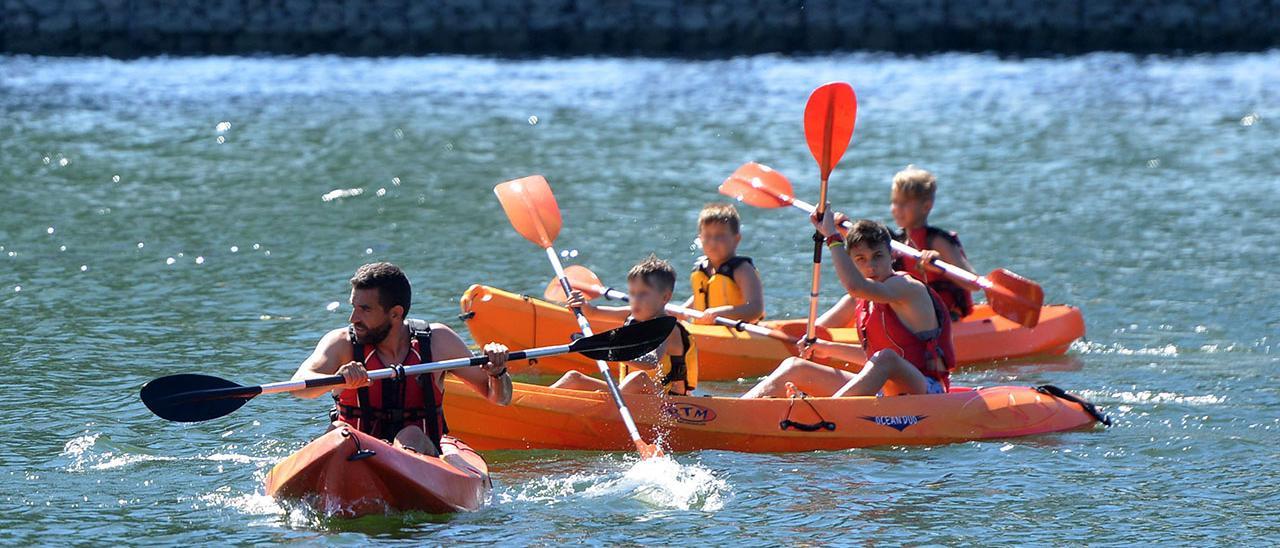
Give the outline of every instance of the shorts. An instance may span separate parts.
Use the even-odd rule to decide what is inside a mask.
[[[926,394],[943,394],[947,392],[940,381],[932,377],[926,377],[927,385],[927,390]]]
[[[927,390],[925,395],[944,394],[947,392],[941,382],[934,378],[930,377],[926,377]],[[877,392],[877,397],[884,397],[884,391]]]

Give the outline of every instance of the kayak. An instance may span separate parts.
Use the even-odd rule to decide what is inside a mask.
[[[988,305],[978,304],[971,315],[953,324],[952,330],[958,363],[963,365],[1030,356],[1064,354],[1072,342],[1084,336],[1085,326],[1080,309],[1066,305],[1043,306],[1038,325],[1030,329],[995,314]],[[477,343],[500,342],[514,349],[565,343],[579,330],[571,311],[561,305],[483,285],[472,285],[460,299],[461,316]],[[792,348],[784,342],[722,326],[685,324],[698,350],[699,380],[715,381],[764,376],[773,371],[782,360],[792,355]],[[593,362],[575,353],[512,365],[513,371],[558,374],[571,370],[593,373],[597,370]],[[858,343],[857,330],[852,328],[830,329],[836,342]],[[618,327],[621,322],[592,319],[593,329],[602,330]],[[762,321],[765,325],[784,329],[787,324],[802,325],[806,320]]]
[[[379,439],[345,426],[340,426],[324,434],[273,467],[265,479],[267,495],[283,499],[303,499],[325,514],[352,517],[398,511],[419,511],[431,513],[447,513],[476,510],[482,507],[490,489],[487,465],[478,453],[455,438],[447,436],[441,442],[446,454],[444,458],[430,457],[399,449]]]
[[[793,452],[893,445],[929,445],[1023,436],[1091,428],[1103,419],[1093,406],[1054,387],[1000,386],[974,389],[954,387],[948,394],[879,397],[742,399],[717,397],[626,395],[626,401],[645,439],[657,439],[673,451],[722,450],[745,452]],[[634,448],[608,393],[560,389],[515,382],[511,406],[498,407],[451,378],[444,407],[452,432],[463,435],[481,450],[539,449],[620,451]]]

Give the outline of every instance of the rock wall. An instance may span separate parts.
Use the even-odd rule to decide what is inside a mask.
[[[136,56],[159,54],[335,53],[361,55],[386,55],[457,52],[508,55],[616,54],[702,57],[771,52],[813,52],[875,50],[910,53],[952,50],[1034,55],[1109,50],[1140,52],[1192,52],[1258,50],[1280,46],[1280,0],[586,0],[0,0],[0,51],[31,54]]]

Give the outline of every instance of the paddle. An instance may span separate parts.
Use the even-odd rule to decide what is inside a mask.
[[[1029,328],[1036,327],[1044,300],[1043,288],[1036,283],[1003,268],[995,269],[985,276],[980,276],[940,260],[935,260],[932,264],[942,270],[946,276],[955,280],[975,285],[982,288],[992,308],[997,314]],[[769,208],[792,206],[811,214],[815,208],[812,204],[796,199],[792,194],[792,186],[788,179],[780,173],[766,166],[751,161],[737,169],[718,189],[721,193],[756,207]],[[921,255],[919,251],[901,242],[892,241],[891,246],[895,252],[918,259]],[[851,223],[845,222],[845,228],[851,228]]]
[[[804,120],[805,136],[810,150],[820,169],[820,190],[818,203],[817,218],[821,221],[827,213],[822,209],[827,202],[828,182],[831,172],[838,163],[846,150],[854,130],[857,108],[856,97],[851,86],[843,82],[833,82],[819,87],[812,92],[805,107]],[[811,343],[817,340],[815,328],[818,311],[823,236],[815,230],[809,313],[806,328],[806,340]]]
[[[579,265],[571,265],[564,270],[572,288],[582,291],[589,299],[603,296],[607,299],[630,302],[629,296],[625,292],[604,286],[594,272],[587,268]],[[803,339],[805,332],[795,330],[804,326],[793,324],[785,324],[780,328],[771,328],[753,323],[721,317],[715,317],[716,324],[753,334],[772,338],[787,343],[790,350],[794,353],[799,353],[795,345]],[[704,312],[669,303],[663,309],[669,313],[698,318],[703,317]],[[552,301],[560,299],[563,293],[558,279],[552,279],[543,294],[546,299]],[[827,340],[833,339],[829,330],[819,325],[816,329],[820,339]]]
[[[346,382],[343,376],[337,375],[252,386],[242,386],[231,381],[208,375],[192,374],[177,374],[158,378],[146,383],[141,390],[141,400],[154,414],[167,420],[179,422],[197,422],[227,416],[258,395],[294,391],[317,387],[342,385]],[[579,339],[567,345],[550,346],[511,352],[508,360],[521,360],[576,352],[595,359],[614,361],[626,361],[649,353],[668,337],[675,324],[675,318],[665,317],[643,322],[638,322],[596,335]],[[486,356],[473,356],[402,367],[404,377],[483,364],[489,360]],[[392,367],[368,372],[369,381],[392,378],[401,371]]]
[[[514,229],[531,242],[543,248],[561,285],[566,298],[572,290],[553,244],[561,226],[561,215],[554,196],[545,178],[538,174],[502,183],[493,189]],[[661,449],[643,441],[605,360],[597,359],[596,364],[612,395],[620,415],[640,455],[644,458],[662,455]],[[587,336],[593,335],[590,324],[579,308],[572,308],[582,333]]]

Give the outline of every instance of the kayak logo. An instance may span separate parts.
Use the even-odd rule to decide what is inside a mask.
[[[927,418],[928,417],[920,414],[915,416],[863,416],[861,418],[882,426],[893,428],[901,432]]]
[[[690,403],[676,403],[666,406],[666,412],[678,422],[688,424],[705,424],[716,419],[717,415],[713,409]]]

